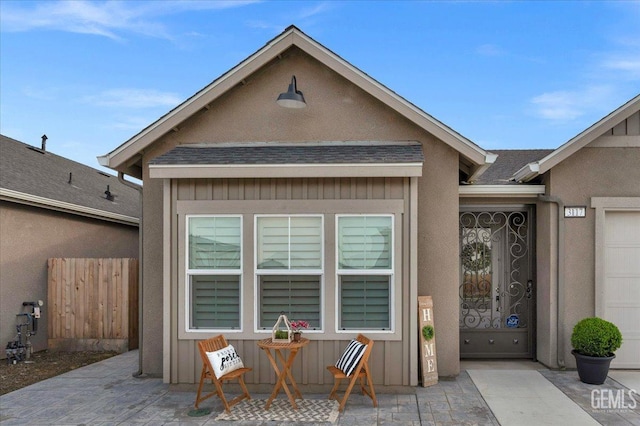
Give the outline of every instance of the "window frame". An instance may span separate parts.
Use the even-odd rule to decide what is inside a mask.
[[[334,239],[335,251],[335,332],[339,334],[367,333],[368,334],[392,334],[396,333],[396,308],[395,303],[396,285],[396,261],[402,255],[396,252],[396,218],[394,213],[368,213],[352,214],[335,214],[335,234]],[[345,217],[388,217],[391,219],[390,228],[391,234],[389,243],[390,257],[389,268],[381,269],[340,269],[340,219]],[[345,275],[358,276],[372,275],[388,277],[389,287],[388,291],[389,297],[389,329],[351,328],[347,329],[341,327],[342,305],[341,297],[342,285],[341,277]]]
[[[217,332],[234,333],[239,333],[243,332],[243,306],[244,302],[243,297],[244,261],[244,218],[242,214],[184,214],[184,221],[185,230],[184,235],[184,293],[184,331],[189,334],[192,333],[204,333],[209,334]],[[239,267],[236,269],[225,268],[221,269],[212,268],[202,269],[194,269],[190,268],[190,248],[189,244],[190,234],[190,220],[193,218],[239,218],[239,240],[240,250]],[[238,276],[238,328],[192,328],[191,293],[192,295],[192,276]]]
[[[325,218],[326,214],[322,213],[276,214],[264,214],[254,213],[253,260],[254,270],[253,274],[254,280],[254,333],[272,333],[272,328],[262,328],[260,325],[261,312],[260,285],[260,277],[264,275],[276,276],[282,275],[319,276],[319,294],[320,298],[319,313],[320,319],[318,328],[313,330],[309,329],[304,333],[324,333],[326,312],[325,311],[325,243]],[[283,218],[289,218],[289,232],[291,228],[290,219],[296,217],[315,217],[320,219],[320,268],[316,269],[291,269],[291,265],[286,269],[279,269],[271,268],[267,269],[258,267],[258,255],[259,247],[258,245],[259,219],[264,217]],[[291,259],[291,252],[289,243],[289,259]],[[303,318],[290,318],[297,320],[307,320]]]

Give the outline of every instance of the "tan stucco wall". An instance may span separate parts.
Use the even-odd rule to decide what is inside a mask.
[[[49,308],[47,304],[47,259],[58,257],[98,258],[115,257],[138,258],[138,226],[129,226],[2,201],[0,205],[0,341],[3,347],[15,338],[16,314],[23,312],[22,302],[43,300],[45,304],[39,321],[37,334],[31,339],[34,351],[47,350],[47,316]],[[0,354],[1,359],[6,357],[4,350]]]
[[[424,175],[419,182],[419,215],[421,238],[419,242],[419,295],[433,295],[438,332],[438,370],[443,377],[459,373],[457,303],[457,267],[458,153],[440,142],[361,90],[299,51],[294,50],[256,74],[211,105],[211,109],[203,111],[178,127],[178,131],[167,134],[146,150],[144,156],[144,249],[143,366],[143,373],[154,375],[162,374],[162,225],[162,183],[148,179],[148,161],[178,144],[253,141],[415,140],[423,142],[425,157]],[[274,102],[279,93],[286,89],[292,74],[296,75],[299,89],[304,93],[308,106],[301,110],[282,109]]]
[[[575,368],[575,361],[571,355],[570,337],[574,325],[582,318],[595,315],[595,211],[590,208],[592,197],[640,197],[640,148],[596,148],[586,147],[577,152],[547,173],[548,186],[547,190],[550,195],[557,197],[567,206],[587,206],[586,218],[564,219],[565,240],[564,269],[564,304],[560,310],[564,324],[560,337],[564,344],[560,352],[567,368]],[[539,287],[549,287],[551,297],[555,283],[555,267],[553,257],[538,260]],[[551,233],[539,234],[539,244],[543,247],[555,247],[556,212],[539,215],[539,228],[550,228]],[[539,337],[547,332],[551,337],[554,325],[551,314],[548,322],[549,330],[539,329]],[[553,357],[544,363],[554,367],[558,366]],[[547,319],[539,318],[539,325],[546,325]],[[550,210],[555,209],[555,205],[551,205]]]

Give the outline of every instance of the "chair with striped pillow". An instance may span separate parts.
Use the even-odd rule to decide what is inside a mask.
[[[350,341],[339,359],[335,365],[328,366],[327,368],[334,378],[334,385],[328,399],[335,399],[340,403],[339,407],[339,411],[343,410],[347,400],[355,384],[357,379],[359,379],[362,393],[368,396],[372,399],[374,407],[377,407],[377,401],[368,363],[369,358],[374,342],[363,335],[359,334],[356,339]],[[348,379],[349,383],[341,399],[338,397],[337,392],[341,382],[344,379]]]

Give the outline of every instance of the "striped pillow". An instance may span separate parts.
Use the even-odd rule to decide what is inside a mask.
[[[360,361],[365,351],[367,345],[362,344],[356,340],[351,340],[350,342],[335,365],[335,367],[341,370],[346,376],[350,376]]]

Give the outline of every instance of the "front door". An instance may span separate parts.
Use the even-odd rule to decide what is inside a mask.
[[[534,320],[535,308],[533,254],[533,243],[534,239],[532,223],[533,208],[524,206],[518,208],[494,210],[488,208],[463,210],[460,214],[460,280],[459,285],[460,319],[460,350],[462,358],[534,358]]]

